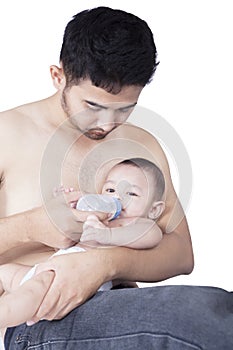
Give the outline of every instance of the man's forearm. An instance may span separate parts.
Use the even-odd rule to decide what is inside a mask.
[[[30,216],[33,215],[32,211],[28,212],[25,212],[17,214],[4,218],[0,219],[0,235],[1,239],[0,250],[0,254],[1,254],[12,248],[16,247],[20,244],[22,244],[28,242],[28,231],[29,229],[27,224],[30,220]],[[1,257],[0,260],[1,262]]]
[[[74,244],[74,241],[79,241],[83,224],[82,222],[77,222],[75,218],[71,213],[68,217],[64,216],[62,210],[59,219],[62,223],[63,227],[59,227],[58,223],[54,222],[50,216],[45,211],[43,207],[39,207],[28,211],[10,216],[2,219],[0,219],[0,233],[1,237],[0,254],[6,252],[11,249],[28,242],[38,242],[54,248],[66,248]],[[0,258],[0,264],[5,263],[3,254]],[[71,234],[68,233],[70,229]]]

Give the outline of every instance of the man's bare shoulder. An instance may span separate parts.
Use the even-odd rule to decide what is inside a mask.
[[[30,122],[32,109],[33,110],[34,110],[39,102],[40,101],[36,102],[35,102],[19,106],[16,107],[5,111],[0,112],[0,124],[2,128],[12,128],[16,129],[19,123],[26,122]]]
[[[0,165],[0,169],[2,168],[2,164],[6,164],[12,157],[14,152],[21,149],[26,140],[30,141],[30,140],[36,133],[36,127],[33,116],[36,109],[37,102],[24,105],[15,108],[0,112],[0,148],[2,149],[1,156]]]
[[[6,143],[8,139],[14,140],[16,137],[25,136],[25,134],[30,132],[36,128],[36,122],[39,113],[42,108],[43,100],[38,101],[22,105],[2,112],[0,112],[0,138],[2,142]]]
[[[7,146],[11,141],[12,143],[12,139],[15,139],[16,135],[20,133],[19,132],[20,119],[22,124],[22,119],[23,119],[17,109],[12,109],[0,113],[0,144],[1,148],[3,147],[5,153],[7,150]]]

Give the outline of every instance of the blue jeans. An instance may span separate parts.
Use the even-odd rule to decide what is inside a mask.
[[[134,350],[139,349],[148,350],[152,349],[161,350],[195,350],[199,349],[218,350],[233,350],[233,294],[218,288],[190,286],[159,286],[150,288],[113,290],[105,292],[99,292],[87,302],[74,310],[61,320],[55,321],[41,321],[33,326],[28,327],[24,324],[20,326],[9,328],[6,333],[5,342],[6,350],[24,350],[29,349],[42,350],[88,350],[92,349],[105,350]]]

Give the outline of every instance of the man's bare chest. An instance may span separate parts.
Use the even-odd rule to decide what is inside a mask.
[[[78,149],[67,157],[67,154],[61,162],[58,162],[56,155],[56,150],[54,150],[54,157],[51,157],[49,164],[43,164],[44,154],[45,147],[36,145],[30,145],[29,149],[18,149],[18,154],[14,154],[14,160],[12,160],[10,166],[3,170],[2,183],[0,191],[0,217],[8,216],[13,214],[31,209],[38,206],[41,206],[44,200],[51,198],[54,188],[62,184],[71,187],[77,187],[77,177],[80,161]]]

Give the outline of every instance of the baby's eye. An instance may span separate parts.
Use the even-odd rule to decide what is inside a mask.
[[[108,188],[104,190],[109,193],[114,193],[116,191],[112,188]]]
[[[134,192],[127,192],[127,195],[132,196],[137,196],[139,195]]]

